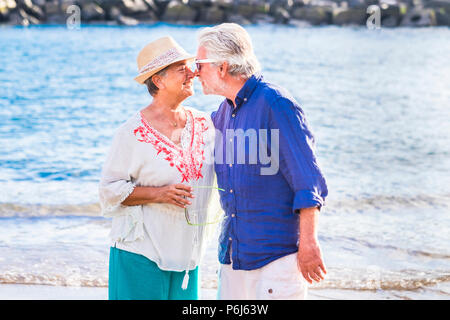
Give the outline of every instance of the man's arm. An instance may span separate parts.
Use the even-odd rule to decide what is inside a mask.
[[[318,282],[324,279],[323,274],[327,273],[324,263],[317,235],[319,210],[316,206],[311,208],[300,209],[300,218],[299,229],[300,235],[297,259],[298,266],[306,281],[312,284],[312,279]]]
[[[323,277],[321,270],[326,273],[317,236],[317,232],[319,208],[324,205],[324,200],[328,193],[326,182],[318,165],[314,150],[314,138],[301,108],[293,101],[279,96],[271,105],[271,121],[270,128],[280,129],[279,140],[280,170],[294,192],[293,212],[300,213],[300,221],[299,230],[300,235],[297,262],[305,279],[311,284],[313,280],[320,281]]]

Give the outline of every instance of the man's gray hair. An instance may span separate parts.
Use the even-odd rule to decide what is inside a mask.
[[[239,25],[234,23],[223,23],[213,27],[208,27],[204,28],[199,32],[198,37],[199,46],[203,47],[207,50],[209,59],[213,59],[222,62],[226,61],[229,66],[228,71],[230,75],[240,77],[247,79],[262,69],[254,53],[251,38],[245,29]]]

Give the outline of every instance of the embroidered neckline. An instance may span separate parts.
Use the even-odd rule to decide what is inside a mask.
[[[187,118],[185,126],[182,130],[181,134],[180,141],[181,146],[176,144],[169,138],[165,135],[150,125],[149,123],[144,116],[142,111],[140,111],[140,113],[141,123],[145,126],[147,130],[153,134],[157,139],[173,149],[175,149],[180,152],[183,152],[183,138],[186,134],[188,132],[189,126],[188,127],[189,122],[192,122],[193,118],[192,114],[189,110],[185,110],[187,115],[188,115]],[[193,136],[194,135],[193,128],[192,126],[191,135]],[[193,147],[192,146],[192,142],[191,140],[191,144],[189,148]]]
[[[166,136],[151,126],[144,117],[141,110],[140,115],[142,126],[137,127],[134,131],[134,134],[140,142],[150,143],[157,151],[157,156],[162,153],[165,157],[164,159],[168,161],[171,167],[176,167],[182,176],[182,182],[187,182],[193,179],[197,180],[202,177],[201,170],[203,165],[204,155],[204,148],[203,134],[208,128],[205,123],[206,119],[203,117],[194,117],[190,110],[186,110],[188,117],[184,128],[181,134],[181,146],[177,145]],[[188,139],[190,132],[190,142]]]

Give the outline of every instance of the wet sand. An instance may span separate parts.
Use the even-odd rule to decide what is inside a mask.
[[[0,300],[106,300],[108,297],[108,289],[104,287],[71,287],[59,286],[37,285],[3,284],[0,287]],[[319,290],[310,290],[308,296],[308,300],[352,299],[357,299],[356,291],[352,294],[346,290]],[[206,289],[202,288],[201,295],[201,300],[216,300],[216,289]],[[361,299],[376,299],[375,295],[367,294],[365,295],[361,295]]]

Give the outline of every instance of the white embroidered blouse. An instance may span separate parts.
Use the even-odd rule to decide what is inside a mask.
[[[117,248],[143,255],[157,264],[160,269],[174,271],[186,271],[194,269],[198,264],[205,248],[205,243],[215,225],[208,223],[218,218],[220,210],[218,191],[210,186],[215,186],[214,161],[214,126],[208,114],[185,106],[187,113],[187,120],[181,134],[181,146],[175,145],[172,141],[152,127],[139,111],[117,130],[103,168],[99,188],[99,196],[103,216],[112,217],[111,239]],[[136,186],[145,186],[158,187],[178,183],[192,185],[195,198],[189,199],[192,203],[188,208],[189,222],[194,225],[189,225],[185,216],[185,210],[174,205],[156,203],[134,206],[125,206],[121,204],[131,193]]]

